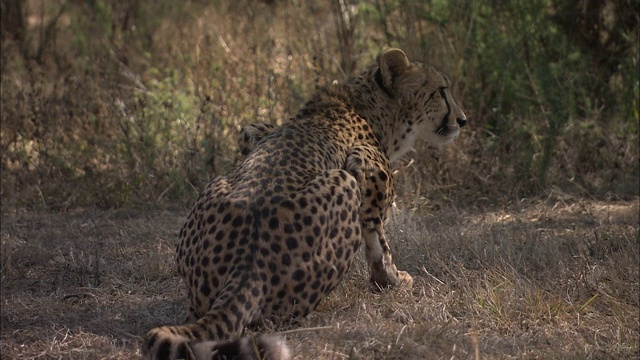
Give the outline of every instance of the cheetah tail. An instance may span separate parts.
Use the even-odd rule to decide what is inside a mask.
[[[190,346],[196,359],[210,359],[214,358],[244,360],[291,360],[292,356],[290,351],[284,340],[278,336],[262,334],[264,335],[249,336],[234,340],[216,341],[194,342]]]

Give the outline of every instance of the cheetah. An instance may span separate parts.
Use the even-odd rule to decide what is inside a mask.
[[[144,359],[291,359],[291,353],[282,340],[274,336],[240,337],[245,327],[267,318],[297,319],[306,316],[333,290],[350,267],[363,241],[371,283],[378,288],[401,286],[412,287],[413,280],[409,273],[396,269],[383,226],[395,194],[391,164],[411,149],[418,137],[438,146],[448,144],[456,138],[467,119],[452,97],[449,78],[433,67],[420,62],[411,62],[401,49],[390,49],[381,53],[372,65],[343,84],[333,84],[319,90],[291,120],[279,127],[259,124],[246,127],[241,131],[239,149],[246,156],[232,173],[212,179],[200,194],[180,231],[176,257],[179,271],[187,286],[189,302],[187,324],[158,327],[147,332],[142,348]]]

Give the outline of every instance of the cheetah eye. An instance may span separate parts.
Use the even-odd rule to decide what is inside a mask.
[[[434,99],[443,98],[441,99],[446,99],[446,95],[444,91],[448,87],[440,86],[442,87],[438,87],[437,89],[430,93],[428,98],[427,101],[428,102]]]

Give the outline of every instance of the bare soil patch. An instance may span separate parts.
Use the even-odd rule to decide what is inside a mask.
[[[448,209],[435,214],[420,214],[398,209],[389,223],[389,234],[399,267],[415,276],[414,290],[370,292],[364,261],[360,257],[339,287],[322,303],[317,311],[297,324],[269,324],[256,331],[276,331],[327,327],[331,329],[292,332],[285,335],[297,359],[364,359],[495,358],[639,358],[639,203],[635,201],[604,202],[588,200],[570,202],[527,201],[502,209]],[[185,316],[186,296],[174,266],[174,242],[188,209],[140,210],[129,209],[111,210],[84,209],[61,213],[28,211],[20,209],[2,209],[1,353],[3,358],[53,358],[76,359],[133,358],[139,356],[138,337],[156,325],[181,322]]]

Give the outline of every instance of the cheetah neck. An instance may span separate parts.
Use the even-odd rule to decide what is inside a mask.
[[[299,112],[297,116],[303,118],[314,113],[320,113],[328,108],[335,107],[344,107],[351,108],[368,123],[376,137],[382,150],[392,163],[411,150],[415,142],[416,136],[415,126],[404,114],[400,100],[392,98],[374,83],[365,79],[374,77],[363,74],[344,84],[332,84],[325,88],[318,90]]]
[[[389,158],[392,163],[411,150],[414,145],[416,138],[416,128],[410,119],[404,115],[401,100],[392,98],[386,93],[374,82],[366,80],[374,78],[374,74],[363,74],[363,76],[358,77],[346,84],[353,106],[356,112],[367,121],[369,125],[373,130],[385,153]]]

